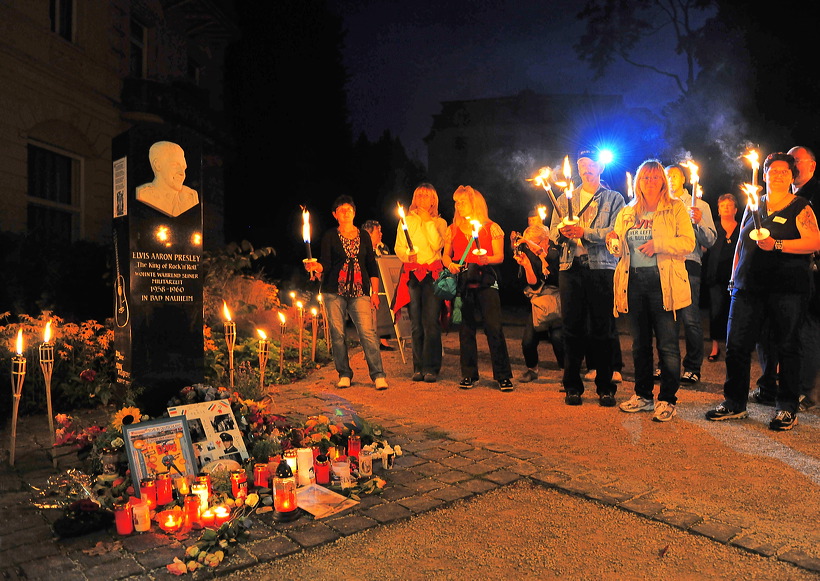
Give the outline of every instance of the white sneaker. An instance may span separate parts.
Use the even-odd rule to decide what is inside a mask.
[[[388,384],[386,380],[386,378],[382,377],[375,379],[375,388],[378,390],[384,390],[388,388]]]
[[[340,388],[347,388],[351,386],[351,381],[349,377],[340,377],[339,381],[337,383],[337,387]]]
[[[653,400],[642,398],[637,395],[633,395],[629,400],[620,404],[620,409],[625,412],[630,413],[645,411],[653,411],[655,408]]]
[[[671,420],[674,415],[676,415],[676,410],[675,405],[659,400],[654,407],[654,413],[653,420],[660,422],[667,422]]]

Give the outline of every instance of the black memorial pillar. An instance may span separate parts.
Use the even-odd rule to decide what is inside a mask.
[[[204,370],[202,247],[202,213],[201,137],[178,127],[146,125],[136,127],[116,137],[112,146],[114,198],[113,237],[115,257],[115,303],[114,307],[117,384],[136,390],[138,403],[143,412],[156,416],[164,412],[168,402],[182,387],[203,382]]]

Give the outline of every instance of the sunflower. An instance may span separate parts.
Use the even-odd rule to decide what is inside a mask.
[[[135,407],[124,407],[115,414],[112,419],[111,424],[114,429],[118,431],[122,431],[123,426],[139,422],[141,417],[141,413],[139,409]]]

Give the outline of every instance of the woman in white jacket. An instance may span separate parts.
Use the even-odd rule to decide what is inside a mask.
[[[691,304],[691,293],[684,258],[694,249],[695,237],[687,207],[681,201],[671,197],[663,165],[657,160],[647,160],[640,165],[636,173],[635,199],[618,214],[613,232],[607,236],[607,246],[614,255],[620,257],[614,276],[614,308],[616,317],[621,313],[628,313],[633,337],[633,357],[635,373],[635,395],[619,406],[625,412],[654,411],[654,420],[663,422],[671,420],[674,415],[680,381],[680,353],[677,311]],[[657,404],[653,395],[653,334],[657,339],[657,346],[660,356],[661,380]]]

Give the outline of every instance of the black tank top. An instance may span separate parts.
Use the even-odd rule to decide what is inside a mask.
[[[757,247],[756,242],[748,236],[754,228],[753,215],[747,211],[744,215],[738,244],[741,245],[734,280],[735,288],[741,288],[753,291],[763,291],[801,293],[809,293],[811,289],[810,268],[810,255],[770,251],[765,251]],[[791,240],[801,237],[796,222],[797,217],[809,203],[798,195],[790,204],[776,212],[768,213],[766,205],[766,199],[762,200],[760,208],[761,226],[768,229],[772,238],[780,240]]]

